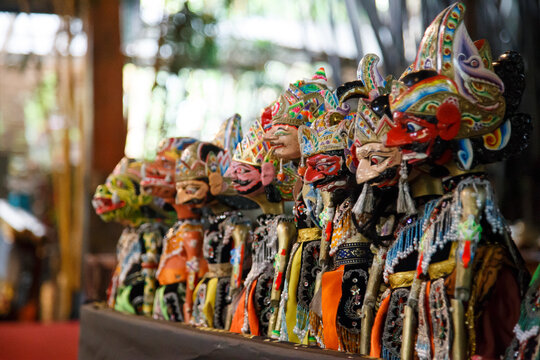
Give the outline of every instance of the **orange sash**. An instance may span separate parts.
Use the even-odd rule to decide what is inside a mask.
[[[242,333],[242,329],[244,321],[244,316],[245,302],[246,298],[245,293],[246,289],[243,289],[240,295],[240,298],[237,304],[237,306],[235,310],[229,331],[236,333]]]
[[[344,269],[344,265],[341,265],[339,268],[333,271],[325,272],[322,276],[321,288],[322,294],[322,309],[323,335],[325,348],[330,349],[337,350],[339,345],[336,326],[337,313],[342,293],[342,281]]]
[[[256,312],[255,307],[255,301],[254,297],[258,279],[257,281],[254,281],[249,292],[247,308],[248,312],[248,319],[250,330],[250,334],[259,336],[260,334],[259,323],[259,319]]]

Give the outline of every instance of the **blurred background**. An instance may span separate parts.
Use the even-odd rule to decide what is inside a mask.
[[[151,158],[160,139],[166,136],[189,136],[210,140],[221,121],[237,111],[247,126],[290,82],[309,76],[323,65],[333,86],[355,79],[357,65],[362,56],[371,52],[381,56],[381,73],[399,76],[413,60],[425,27],[451,1],[391,0],[91,0],[0,0],[0,320],[45,321],[76,319],[81,302],[104,299],[108,278],[114,263],[114,250],[122,227],[101,222],[90,205],[91,196],[123,155],[139,158]],[[467,2],[466,24],[473,39],[488,38],[495,58],[507,49],[521,52],[526,64],[527,86],[520,110],[531,114],[536,125],[539,111],[540,25],[539,0],[472,0]],[[529,148],[522,157],[490,167],[501,207],[531,268],[540,261],[540,177],[539,130],[535,127]]]

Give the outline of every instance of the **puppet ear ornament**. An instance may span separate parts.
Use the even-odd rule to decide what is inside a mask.
[[[280,164],[279,171],[277,175],[277,179],[281,182],[283,182],[285,179],[285,175],[283,169],[283,159],[280,159]]]
[[[401,164],[400,171],[399,188],[397,204],[397,213],[403,213],[409,215],[415,214],[417,212],[415,207],[414,202],[411,196],[409,186],[407,179],[408,176],[407,171],[407,165],[404,159]]]
[[[298,174],[303,177],[306,171],[306,167],[303,155],[301,157],[301,161],[298,170]]]
[[[374,207],[374,199],[372,187],[368,183],[364,183],[363,189],[359,197],[352,210],[354,214],[359,215],[363,213],[369,213],[373,211]]]

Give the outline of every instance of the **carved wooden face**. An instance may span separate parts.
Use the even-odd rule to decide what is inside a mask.
[[[107,179],[105,184],[98,186],[93,198],[92,203],[97,214],[106,222],[113,221],[123,222],[124,221],[136,221],[140,214],[139,210],[141,206],[148,205],[151,201],[151,195],[140,195],[139,183],[128,175],[120,174],[111,174]]]
[[[398,171],[401,161],[401,151],[397,148],[388,148],[380,143],[370,143],[356,147],[356,156],[358,163],[356,174],[356,180],[358,184],[369,182],[377,186],[391,186],[397,182],[399,171]]]
[[[144,172],[141,184],[144,192],[151,195],[162,198],[167,202],[171,204],[175,202],[175,197],[176,191],[174,178],[175,172],[176,159],[169,158],[165,156],[158,156],[158,158],[153,162],[148,163],[144,165]]]
[[[265,134],[263,138],[264,140],[269,142],[273,150],[276,157],[285,161],[296,160],[301,157],[301,152],[298,140],[298,129],[294,126],[282,124],[278,124],[269,129]]]
[[[385,145],[391,147],[400,146],[403,150],[403,154],[409,159],[409,163],[414,163],[432,156],[438,138],[446,141],[451,140],[456,136],[459,130],[461,117],[459,110],[456,105],[450,102],[444,102],[437,110],[436,116],[429,116],[421,117],[405,112],[396,111],[393,115],[396,126],[389,130],[386,140]]]
[[[412,73],[403,78],[403,83],[397,83],[389,100],[395,126],[388,131],[385,143],[388,147],[399,147],[403,149],[403,154],[410,164],[429,158],[437,160],[431,157],[442,155],[445,142],[452,140],[457,136],[460,130],[462,115],[459,106],[459,102],[454,83],[448,78],[431,71],[424,70]]]
[[[207,182],[203,180],[184,180],[176,183],[176,204],[190,204],[196,207],[200,207],[204,205],[207,199],[209,191],[209,186]]]
[[[331,151],[327,153],[318,154],[310,157],[306,160],[306,171],[304,175],[304,182],[307,184],[312,184],[317,188],[322,190],[331,191],[336,189],[345,187],[347,184],[348,171],[345,167],[345,162],[343,156],[343,151]]]
[[[231,165],[227,171],[226,176],[232,179],[234,189],[240,194],[244,195],[248,194],[255,195],[263,192],[263,184],[261,170],[256,166],[236,161],[232,161]]]

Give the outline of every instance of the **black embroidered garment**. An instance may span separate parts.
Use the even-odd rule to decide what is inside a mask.
[[[386,360],[399,360],[400,356],[404,311],[409,295],[409,289],[405,288],[394,289],[391,295],[388,311],[384,325],[384,328],[382,338],[382,357]]]
[[[272,308],[270,299],[271,295],[273,279],[273,268],[269,267],[267,271],[265,271],[258,277],[255,290],[254,298],[255,304],[255,308],[258,315],[259,321],[259,328],[260,334],[267,334],[268,330],[269,322],[271,316],[271,312]]]
[[[369,265],[364,264],[345,265],[342,282],[342,296],[339,304],[337,316],[337,324],[354,334],[359,334],[362,316],[362,306],[367,286]]]
[[[223,277],[219,278],[217,286],[215,303],[214,308],[214,313],[213,324],[214,328],[221,329],[225,329],[227,309],[231,302],[229,296],[230,281],[230,277]]]
[[[204,224],[206,228],[203,241],[203,255],[208,264],[209,269],[205,276],[200,282],[197,287],[193,306],[192,323],[201,326],[207,326],[219,328],[224,328],[228,302],[228,292],[232,267],[230,263],[231,257],[231,253],[234,243],[232,236],[235,225],[242,220],[242,214],[237,212],[226,212],[218,215],[209,214],[205,218]]]

